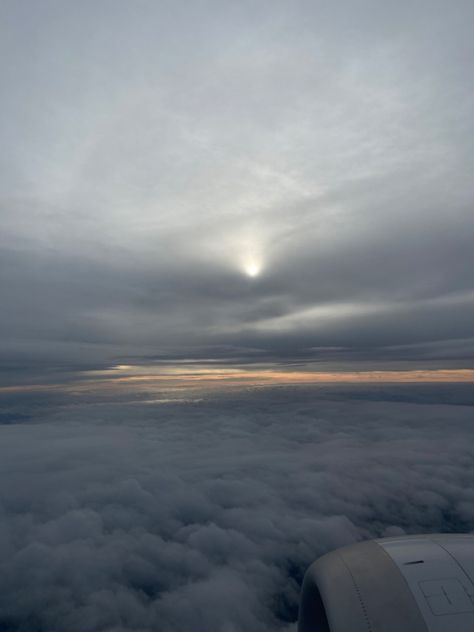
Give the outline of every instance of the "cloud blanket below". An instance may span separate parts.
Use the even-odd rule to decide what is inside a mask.
[[[452,385],[439,387],[355,388],[278,388],[179,402],[140,401],[118,402],[7,402],[0,420],[0,631],[40,632],[144,631],[181,632],[259,632],[292,629],[296,618],[299,585],[306,566],[316,557],[333,548],[358,539],[405,532],[473,530],[474,526],[474,474],[473,409],[468,388],[454,393]]]

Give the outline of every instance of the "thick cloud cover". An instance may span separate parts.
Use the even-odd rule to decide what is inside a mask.
[[[145,0],[64,1],[6,0],[0,6],[0,76],[2,96],[0,163],[0,324],[1,380],[7,383],[49,375],[154,357],[273,361],[310,359],[345,367],[350,362],[395,366],[472,367],[474,333],[473,113],[472,66],[474,5],[471,0],[386,0],[294,1],[266,0],[262,2]],[[261,268],[259,277],[249,278],[245,270]]]
[[[385,370],[474,368],[474,248],[473,180],[474,96],[472,81],[474,3],[470,0],[339,0],[193,0],[185,3],[172,0],[5,0],[0,3],[0,77],[3,113],[0,129],[0,632],[146,632],[257,632],[293,629],[302,570],[314,557],[340,544],[384,533],[471,529],[474,523],[473,492],[472,396],[468,387],[280,388],[245,391],[242,376],[230,377],[233,369],[297,371]],[[241,393],[204,394],[204,366],[208,385],[227,375],[226,387],[240,383]],[[28,385],[44,382],[34,393]]]
[[[293,629],[300,580],[305,567],[317,556],[338,545],[377,535],[434,531],[466,531],[474,529],[474,485],[473,396],[471,386],[441,385],[433,387],[278,388],[203,397],[195,401],[160,401],[158,396],[118,402],[98,397],[94,401],[33,396],[19,400],[4,396],[0,432],[0,630],[38,632],[140,631],[181,632],[263,632]]]

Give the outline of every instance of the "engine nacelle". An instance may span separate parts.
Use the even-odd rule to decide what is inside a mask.
[[[474,535],[439,535],[408,536],[367,541],[341,548],[325,555],[312,564],[305,574],[301,596],[298,632],[474,632]]]

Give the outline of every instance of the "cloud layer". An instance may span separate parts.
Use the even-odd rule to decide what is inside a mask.
[[[359,539],[387,534],[435,531],[468,531],[474,528],[473,493],[472,388],[448,385],[435,387],[328,387],[274,388],[174,403],[139,399],[114,403],[105,398],[84,402],[40,397],[2,398],[5,412],[0,421],[0,627],[4,630],[93,632],[100,631],[220,632],[290,630],[296,617],[299,585],[304,570],[314,558],[335,547]]]
[[[0,261],[2,382],[27,381],[34,375],[103,367],[132,358],[139,363],[144,356],[252,361],[314,360],[334,366],[378,364],[386,368],[408,365],[461,368],[472,365],[474,324],[472,177],[474,103],[471,76],[473,3],[459,0],[454,7],[438,0],[388,1],[294,2],[196,2],[185,3],[118,0],[80,3],[23,1],[2,3],[0,73],[3,91],[2,145],[0,149]],[[245,272],[250,264],[262,270],[252,279]]]

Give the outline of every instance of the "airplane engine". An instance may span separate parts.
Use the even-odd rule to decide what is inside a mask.
[[[305,574],[300,601],[298,632],[474,632],[474,535],[437,534],[377,539],[347,546],[326,554],[311,565]]]

